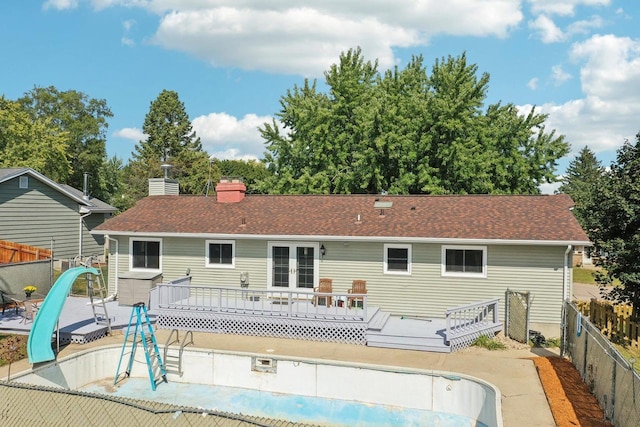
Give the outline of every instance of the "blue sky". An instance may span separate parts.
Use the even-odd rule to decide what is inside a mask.
[[[548,126],[565,135],[573,151],[559,162],[559,174],[582,147],[589,146],[606,166],[615,158],[615,150],[627,139],[633,140],[640,127],[640,2],[619,0],[318,0],[50,0],[46,1],[3,1],[0,5],[2,19],[0,54],[0,94],[14,100],[36,86],[80,91],[91,97],[106,100],[115,116],[109,120],[107,153],[128,160],[137,142],[145,137],[140,130],[151,103],[163,89],[177,91],[207,152],[220,158],[261,158],[265,147],[256,129],[280,109],[279,98],[306,77],[323,79],[323,72],[339,59],[339,53],[360,45],[367,60],[379,59],[380,69],[406,64],[411,55],[422,54],[429,68],[436,59],[465,52],[469,61],[491,76],[487,102],[515,103],[525,112],[534,105],[549,115]]]

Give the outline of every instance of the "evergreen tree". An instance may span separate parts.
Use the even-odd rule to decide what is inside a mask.
[[[590,229],[590,237],[593,241],[598,252],[602,254],[599,263],[604,269],[596,274],[596,280],[603,285],[611,284],[617,278],[622,285],[614,287],[609,296],[615,301],[632,305],[634,319],[638,318],[640,314],[640,247],[640,133],[637,134],[635,145],[628,141],[618,150],[616,162],[612,164],[610,172],[605,173],[591,206],[594,228]]]
[[[591,212],[593,212],[594,200],[598,192],[605,171],[600,162],[589,148],[585,146],[576,157],[570,163],[562,180],[562,184],[557,191],[570,195],[575,203],[574,213],[582,226],[587,231],[592,228],[597,227],[597,224],[591,223]]]
[[[126,172],[129,196],[135,201],[147,195],[149,178],[163,177],[162,164],[169,164],[173,166],[171,173],[172,178],[178,179],[181,193],[192,194],[200,194],[207,180],[208,156],[202,149],[200,140],[193,129],[183,104],[175,91],[163,90],[151,104],[143,125],[143,132],[147,135],[147,139],[139,142],[136,146]]]

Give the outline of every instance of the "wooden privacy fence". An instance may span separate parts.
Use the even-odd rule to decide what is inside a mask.
[[[598,327],[603,335],[607,336],[611,341],[625,345],[634,349],[640,350],[640,322],[631,320],[632,311],[632,307],[627,305],[615,305],[609,302],[592,299],[590,302],[577,302],[576,304],[582,314],[588,316],[592,324]]]
[[[0,264],[13,263],[17,263],[33,261],[47,260],[51,258],[51,250],[28,245],[21,244],[3,240],[0,240]]]

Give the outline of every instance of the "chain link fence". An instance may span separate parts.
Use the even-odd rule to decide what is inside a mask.
[[[14,382],[0,381],[0,425],[53,426],[129,426],[133,425],[146,426],[151,425],[155,426],[232,427],[288,427],[309,425],[277,420],[224,413],[194,408],[181,407],[164,403],[113,397],[96,394],[23,384]]]
[[[579,372],[590,391],[597,399],[605,414],[605,418],[610,421],[617,427],[636,427],[640,425],[640,376],[611,343],[587,318],[582,316],[578,308],[572,303],[565,302],[565,327],[562,353],[569,356],[573,364]]]

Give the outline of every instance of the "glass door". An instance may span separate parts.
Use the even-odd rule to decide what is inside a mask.
[[[268,279],[268,287],[283,289],[287,288],[291,290],[304,289],[312,290],[317,282],[319,260],[318,255],[318,243],[269,242],[269,251],[268,268],[270,272]]]

